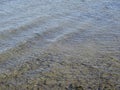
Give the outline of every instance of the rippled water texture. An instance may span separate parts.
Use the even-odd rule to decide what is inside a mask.
[[[58,65],[60,62],[60,60],[66,61],[69,57],[73,57],[73,61],[67,61],[73,63],[74,59],[79,57],[79,60],[74,62],[83,63],[81,62],[87,63],[98,68],[102,71],[114,73],[117,73],[118,77],[120,75],[120,37],[120,0],[0,0],[0,74],[7,73],[14,71],[15,67],[19,66],[18,69],[27,62],[32,62],[31,59],[33,60],[37,58],[41,58],[44,52],[55,53],[51,56],[51,57],[56,55],[56,52],[61,57],[51,61],[55,66],[57,59],[58,59]],[[33,77],[41,70],[41,66],[38,65],[34,70],[27,70],[23,76],[31,75],[29,77]],[[43,65],[44,71],[48,70],[49,72],[50,67],[46,67],[46,65]],[[82,64],[77,67],[76,71],[80,70]],[[73,76],[79,77],[81,73],[77,74]],[[118,78],[116,82],[120,82],[120,76]],[[69,72],[75,73],[74,70]],[[111,58],[114,58],[114,60],[111,61]],[[31,74],[32,71],[36,74]],[[60,67],[56,65],[55,67]],[[72,70],[71,68],[67,70]],[[112,67],[109,69],[107,68]],[[90,76],[93,77],[95,76]],[[25,81],[20,81],[23,82]]]
[[[97,0],[71,0],[65,1],[67,0],[52,0],[54,1],[48,0],[2,0],[0,3],[0,50],[1,54],[4,51],[8,50],[25,42],[31,39],[35,38],[36,35],[41,34],[41,36],[43,32],[50,32],[52,31],[50,29],[54,30],[54,34],[56,34],[56,36],[50,40],[55,40],[65,34],[68,33],[77,31],[82,34],[80,40],[81,42],[82,36],[85,38],[89,37],[94,37],[90,39],[92,40],[95,39],[95,41],[103,41],[101,42],[107,41],[105,44],[108,42],[113,45],[115,40],[118,44],[119,40],[120,32],[120,26],[119,28],[120,22],[119,23],[120,15],[120,11],[119,13],[120,7],[120,1],[118,0],[103,0],[105,1]],[[83,35],[80,29],[84,29],[84,34],[86,34],[87,35]],[[50,34],[46,36],[50,36],[51,38],[51,34]]]

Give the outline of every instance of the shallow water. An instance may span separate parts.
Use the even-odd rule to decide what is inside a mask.
[[[46,48],[51,47],[57,44],[59,44],[64,47],[61,48],[61,52],[65,50],[67,51],[67,50],[63,48],[67,48],[66,46],[67,44],[70,50],[71,50],[76,47],[78,49],[72,52],[73,56],[75,55],[73,54],[79,54],[79,51],[78,50],[82,51],[80,54],[83,53],[88,53],[92,54],[96,52],[104,54],[109,54],[113,56],[118,60],[120,60],[120,0],[0,0],[0,63],[0,73],[4,73],[5,72],[10,71],[9,68],[13,68],[20,64],[25,62],[26,58],[35,57],[34,55],[38,54],[46,49]],[[93,57],[97,57],[94,54]],[[86,55],[82,57],[86,58]],[[85,47],[80,47],[83,46]]]
[[[71,27],[68,26],[72,26],[72,30],[73,32],[77,30],[78,29],[86,28],[86,32],[90,32],[93,36],[98,33],[103,31],[108,33],[111,32],[111,34],[115,34],[119,41],[119,37],[120,29],[119,25],[120,11],[119,13],[120,4],[119,0],[109,0],[100,1],[102,0],[97,1],[93,0],[79,0],[81,1],[74,0],[76,1],[70,0],[66,1],[62,0],[53,0],[55,1],[47,0],[35,0],[37,1],[31,0],[2,0],[0,3],[0,50],[1,54],[2,52],[15,47],[15,46],[20,44],[24,41],[26,41],[30,39],[30,38],[34,38],[36,33],[42,34],[42,32],[46,32],[48,30],[52,28],[58,28],[61,30],[64,29],[63,32],[67,32],[67,33],[71,32]],[[91,28],[87,28],[90,24]],[[115,38],[109,35],[108,38],[110,37]],[[78,26],[74,25],[78,24]],[[92,29],[94,30],[89,30]],[[59,37],[59,32],[58,35]],[[57,29],[56,30],[57,33]]]

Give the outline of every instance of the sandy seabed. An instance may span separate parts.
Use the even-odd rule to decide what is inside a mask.
[[[1,0],[0,3],[0,90],[120,90],[120,0]]]

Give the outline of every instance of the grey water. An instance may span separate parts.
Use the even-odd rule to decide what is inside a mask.
[[[99,45],[105,45],[104,47],[108,46],[109,45],[111,46],[110,50],[114,50],[112,49],[119,50],[120,48],[120,0],[0,0],[0,53],[2,53],[11,49],[15,48],[20,45],[34,39],[38,35],[47,39],[43,39],[51,43],[61,39],[63,37],[64,37],[70,33],[78,32],[80,36],[79,37],[77,41],[83,43],[82,41],[88,40],[89,39],[96,42]],[[45,36],[44,33],[48,33]]]

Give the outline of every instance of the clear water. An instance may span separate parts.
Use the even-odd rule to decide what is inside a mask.
[[[27,42],[27,41],[34,40],[38,35],[45,39],[44,40],[52,43],[55,42],[72,33],[74,34],[75,32],[79,33],[79,34],[73,37],[71,41],[77,39],[77,42],[83,43],[83,41],[87,41],[88,39],[95,42],[99,45],[105,45],[104,47],[110,46],[116,50],[119,50],[120,46],[120,0],[0,0],[0,53],[2,53],[8,50],[15,48],[20,45]],[[48,33],[46,34],[44,36],[44,33]]]

